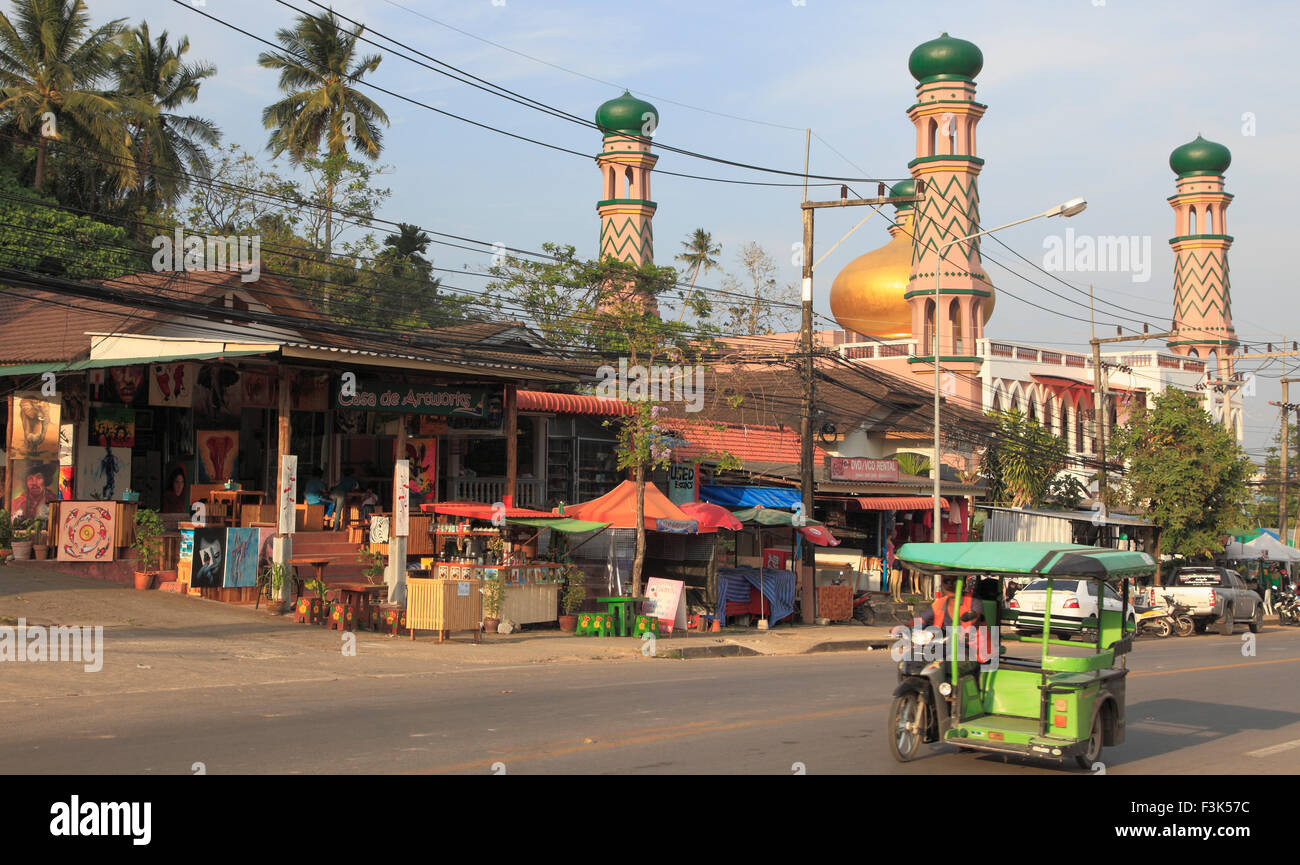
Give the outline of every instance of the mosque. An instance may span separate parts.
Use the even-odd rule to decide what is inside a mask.
[[[978,411],[1017,409],[1065,441],[1072,456],[1087,460],[1097,452],[1092,354],[985,335],[995,308],[996,290],[982,264],[979,239],[949,246],[938,262],[938,246],[980,230],[978,179],[985,161],[978,154],[976,130],[988,107],[976,100],[976,78],[983,67],[983,54],[974,43],[944,34],[913,49],[907,65],[916,82],[916,99],[906,114],[915,127],[915,157],[907,164],[912,178],[893,185],[894,196],[924,195],[922,201],[897,205],[888,243],[853,260],[834,278],[830,295],[831,314],[843,330],[819,331],[815,338],[847,359],[903,377],[932,392],[934,379],[933,333],[938,327],[941,388],[946,402]],[[1171,387],[1201,391],[1210,414],[1243,438],[1243,415],[1231,358],[1239,346],[1232,324],[1227,254],[1232,242],[1225,215],[1233,196],[1224,191],[1224,174],[1232,159],[1227,147],[1198,137],[1172,151],[1168,163],[1176,177],[1170,204],[1174,212],[1174,299],[1170,335],[1163,348],[1140,342],[1102,354],[1108,424],[1123,424],[1132,406]],[[650,135],[659,118],[653,106],[626,93],[600,106],[596,119],[604,134],[604,146],[596,161],[602,176],[600,252],[638,265],[653,260],[652,220],[657,206],[650,198],[650,176],[657,158],[651,151]],[[930,457],[932,446],[917,437],[895,441],[890,452],[865,454],[881,458],[909,452]],[[958,472],[973,469],[973,452],[945,449],[942,462]],[[1084,481],[1093,471],[1081,467],[1076,472]],[[935,309],[936,270],[941,308]],[[797,345],[798,333],[786,335]]]

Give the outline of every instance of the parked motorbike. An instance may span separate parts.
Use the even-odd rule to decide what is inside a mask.
[[[876,611],[872,606],[870,600],[870,593],[865,590],[855,595],[853,602],[853,617],[864,625],[870,626],[874,624],[876,620]]]
[[[1274,604],[1281,625],[1293,625],[1300,626],[1300,599],[1294,591],[1288,591],[1280,593]]]
[[[1173,619],[1165,609],[1157,607],[1142,611],[1135,611],[1136,617],[1136,633],[1140,635],[1146,633],[1150,633],[1162,638],[1168,637],[1174,632],[1175,626]]]
[[[1189,614],[1191,608],[1187,605],[1178,603],[1174,597],[1169,595],[1163,595],[1166,604],[1165,608],[1172,621],[1173,629],[1177,636],[1184,637],[1192,635],[1195,630],[1195,622]]]

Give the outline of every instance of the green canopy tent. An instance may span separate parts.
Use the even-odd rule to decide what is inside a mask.
[[[760,617],[766,619],[765,608],[764,583],[765,560],[762,554],[762,528],[787,527],[791,528],[791,557],[793,561],[795,550],[795,534],[797,529],[806,526],[824,526],[823,522],[807,517],[803,517],[796,513],[775,508],[758,506],[733,512],[733,516],[743,524],[759,526],[760,577],[759,584]],[[799,518],[798,525],[795,518]]]

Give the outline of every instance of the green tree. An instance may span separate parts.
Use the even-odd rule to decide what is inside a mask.
[[[129,150],[124,133],[123,100],[102,87],[111,81],[113,65],[121,49],[124,19],[116,19],[93,29],[84,0],[16,0],[12,19],[0,12],[0,115],[32,143],[36,152],[32,185],[38,192],[44,189],[50,140],[60,140],[93,147],[108,157],[98,173],[112,175],[123,189],[134,181]]]
[[[41,196],[21,184],[9,171],[0,171],[0,264],[13,268],[40,272],[75,279],[108,279],[147,269],[147,257],[129,252],[129,240],[124,229],[69,212],[48,196]]]
[[[1127,466],[1121,488],[1124,498],[1162,528],[1162,542],[1165,553],[1190,557],[1208,555],[1222,550],[1221,537],[1239,526],[1249,494],[1246,482],[1252,471],[1251,462],[1230,432],[1215,424],[1197,396],[1174,388],[1155,398],[1153,409],[1142,406],[1114,433],[1113,455]]]
[[[295,164],[318,154],[324,142],[325,155],[321,167],[328,181],[325,199],[327,205],[322,247],[324,259],[331,255],[334,236],[332,214],[335,186],[346,171],[348,144],[371,161],[378,159],[383,146],[380,124],[389,124],[384,110],[356,87],[365,75],[375,71],[383,58],[377,54],[357,57],[358,45],[363,26],[347,31],[332,11],[322,15],[300,15],[292,29],[282,28],[275,34],[284,51],[260,53],[258,60],[263,67],[280,71],[279,86],[286,96],[263,110],[263,125],[271,131],[268,147],[276,156],[287,152]]]
[[[683,264],[691,273],[689,292],[693,295],[696,282],[701,272],[708,272],[716,269],[718,262],[714,256],[720,255],[722,248],[720,244],[714,244],[710,233],[701,228],[697,228],[681,244],[684,250],[676,256],[675,260]],[[680,313],[684,314],[686,308],[684,304]]]
[[[1054,481],[1068,464],[1066,443],[1017,410],[987,412],[998,424],[992,443],[985,448],[980,459],[979,474],[986,480],[988,501],[997,504],[1009,504],[1016,507],[1034,507],[1042,505],[1047,499]]]
[[[190,186],[189,173],[204,178],[211,175],[212,164],[206,148],[217,145],[221,134],[208,119],[174,113],[181,107],[196,100],[202,82],[216,73],[215,66],[207,63],[188,63],[183,59],[189,49],[188,37],[171,44],[166,30],[153,39],[146,21],[124,35],[124,48],[114,64],[119,92],[132,98],[127,116],[133,158],[136,165],[135,206],[145,215],[174,204]]]

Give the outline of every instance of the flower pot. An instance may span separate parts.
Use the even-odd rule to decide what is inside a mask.
[[[37,560],[46,560],[48,555],[48,545],[34,545],[33,548],[34,558]]]
[[[138,590],[148,590],[152,588],[156,572],[144,571],[134,571],[134,587]]]
[[[19,561],[30,560],[32,556],[33,543],[30,541],[25,541],[13,540],[12,546],[14,558]]]
[[[496,633],[500,622],[499,618],[489,617],[485,617],[483,621],[483,628],[486,633]]]
[[[577,615],[561,614],[559,618],[560,631],[571,632],[576,629]]]

